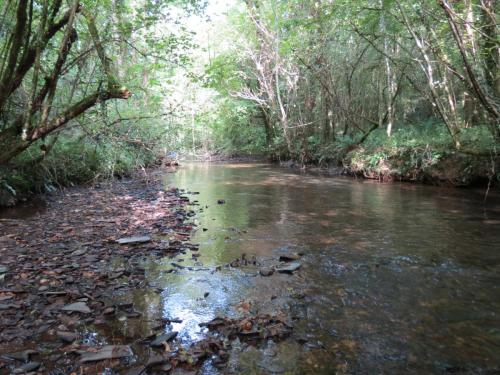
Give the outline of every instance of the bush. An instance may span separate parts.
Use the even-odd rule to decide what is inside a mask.
[[[10,165],[0,170],[0,205],[12,205],[17,201],[25,198],[32,194],[76,184],[85,184],[101,179],[127,176],[135,169],[142,166],[147,166],[154,162],[155,152],[140,147],[117,143],[91,141],[86,138],[66,136],[60,138],[44,159],[40,161],[40,152],[37,147],[33,147],[21,155]]]

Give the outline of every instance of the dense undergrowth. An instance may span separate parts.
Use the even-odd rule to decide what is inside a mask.
[[[395,132],[391,138],[387,137],[384,132],[378,131],[363,144],[346,154],[343,160],[345,166],[349,172],[383,180],[389,180],[393,179],[433,183],[444,183],[459,186],[465,186],[484,181],[497,181],[500,176],[498,169],[499,156],[496,151],[498,147],[487,128],[478,126],[474,128],[463,129],[460,135],[461,149],[455,149],[449,135],[442,131],[443,127],[434,126],[429,124],[417,128],[401,129]]]
[[[19,201],[24,200],[36,193],[47,192],[62,188],[79,184],[89,184],[105,179],[129,176],[134,170],[151,165],[155,159],[155,153],[138,147],[130,147],[109,143],[97,143],[82,139],[71,139],[58,142],[42,161],[39,152],[28,152],[19,157],[9,165],[0,169],[0,206],[12,205]]]
[[[255,131],[256,137],[245,145],[254,154],[265,154],[275,161],[288,161],[287,165],[300,166],[341,167],[345,174],[386,181],[394,180],[456,186],[465,186],[496,183],[500,180],[500,145],[497,144],[486,126],[479,126],[463,129],[459,136],[461,147],[457,150],[445,127],[433,122],[429,122],[421,124],[405,126],[395,130],[389,138],[384,129],[374,130],[362,144],[355,137],[338,135],[335,141],[325,142],[313,136],[308,138],[307,144],[297,143],[295,152],[287,153],[284,140],[277,137],[271,147],[264,146],[264,135]],[[237,122],[231,122],[231,132],[226,131],[226,137],[220,148],[227,155],[240,155],[247,131],[237,131]]]

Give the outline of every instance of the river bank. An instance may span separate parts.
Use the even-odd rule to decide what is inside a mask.
[[[147,287],[142,259],[146,257],[166,257],[197,249],[188,242],[192,225],[185,222],[192,213],[185,207],[189,200],[174,188],[165,191],[158,174],[151,173],[146,179],[132,179],[115,181],[92,188],[86,187],[72,188],[45,197],[46,205],[35,215],[22,219],[1,218],[0,260],[0,373],[19,373],[30,372],[58,374],[76,372],[94,374],[110,365],[110,361],[128,357],[131,350],[121,337],[107,337],[106,333],[117,320],[140,319],[142,315],[133,304],[122,301],[119,297]],[[92,360],[104,343],[112,346],[112,352],[100,354],[105,363]],[[169,321],[156,323],[162,327],[169,326]]]
[[[500,156],[494,154],[490,155],[451,151],[439,151],[426,147],[382,149],[375,150],[358,147],[348,152],[338,156],[333,160],[318,160],[304,164],[296,160],[278,161],[281,167],[306,170],[315,173],[319,172],[332,176],[345,175],[354,177],[388,182],[392,181],[454,187],[483,187],[487,188],[497,186],[500,179]],[[0,176],[0,207],[12,207],[19,203],[28,201],[38,193],[56,191],[55,187],[36,176],[35,181],[30,181],[30,172],[10,171],[11,177]],[[211,154],[195,161],[220,163],[277,162],[264,156]],[[88,181],[68,179],[59,188],[76,184],[88,185]],[[132,175],[148,175],[144,170],[135,170],[116,177],[126,178]],[[170,167],[171,160],[158,159],[155,166]],[[93,184],[100,182],[98,176],[94,176],[97,180],[91,179]],[[185,157],[181,162],[190,161]],[[178,161],[172,162],[177,165]]]
[[[203,265],[199,246],[189,241],[196,228],[196,211],[203,211],[196,201],[197,193],[164,186],[165,169],[130,179],[112,181],[92,187],[74,187],[45,196],[46,203],[26,211],[21,208],[18,216],[14,210],[0,217],[0,374],[22,373],[65,374],[76,372],[83,374],[138,374],[189,373],[203,366],[216,368],[228,366],[229,352],[273,341],[278,342],[290,336],[294,325],[290,307],[295,299],[304,297],[298,292],[291,296],[289,289],[281,287],[274,275],[275,287],[259,294],[258,300],[240,299],[219,301],[215,287],[195,288],[195,297],[176,302],[179,311],[174,314],[162,308],[162,300],[172,298],[169,289],[176,285],[175,279],[189,280],[204,274],[219,286],[222,278],[232,284],[235,278],[269,277],[275,272],[285,280],[300,267],[298,254],[265,259],[238,253],[231,261]],[[206,313],[194,320],[189,310],[203,305],[212,299],[221,304],[221,314]],[[221,200],[214,205],[221,206],[226,202]]]
[[[500,157],[496,155],[476,155],[465,152],[456,152],[452,151],[442,152],[433,151],[427,148],[403,148],[392,150],[381,149],[376,152],[367,152],[364,148],[360,147],[349,152],[339,161],[333,162],[311,163],[303,165],[294,160],[285,161],[278,163],[284,167],[305,170],[311,172],[334,176],[342,175],[384,182],[400,182],[453,187],[490,187],[497,186],[500,176]]]

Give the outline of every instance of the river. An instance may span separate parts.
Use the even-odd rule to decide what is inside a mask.
[[[206,374],[227,373],[255,374],[286,373],[293,374],[372,373],[492,373],[500,370],[500,195],[492,193],[484,204],[484,190],[466,190],[403,184],[386,184],[370,181],[302,173],[265,164],[192,164],[183,165],[177,172],[165,175],[165,185],[183,188],[190,197],[194,214],[191,219],[197,226],[191,242],[200,244],[198,258],[182,257],[174,262],[190,268],[172,270],[172,259],[146,259],[144,265],[150,288],[136,291],[133,296],[134,304],[146,317],[135,323],[117,325],[99,334],[131,337],[148,330],[148,324],[158,317],[179,317],[183,321],[172,325],[185,345],[205,337],[207,331],[198,325],[219,316],[236,316],[242,304],[248,303],[254,313],[285,311],[293,317],[293,333],[289,339],[279,342],[268,341],[257,347],[232,341],[231,357],[225,370],[220,370],[206,363],[201,372]],[[265,265],[284,252],[302,253],[301,268],[291,275],[276,273],[268,277],[260,276],[258,267],[225,267],[241,255]]]
[[[191,322],[202,321],[224,312],[230,304],[242,300],[264,300],[275,294],[275,287],[306,290],[301,319],[296,323],[295,336],[307,336],[309,344],[284,342],[272,362],[278,367],[293,372],[330,373],[334,370],[359,373],[390,372],[431,373],[454,372],[486,372],[500,369],[500,200],[494,195],[483,205],[484,191],[452,189],[404,184],[383,184],[370,181],[302,174],[268,165],[242,164],[194,164],[185,166],[167,178],[166,183],[200,193],[197,199],[202,207],[208,206],[195,219],[200,227],[193,240],[201,244],[199,261],[208,267],[226,263],[244,253],[264,258],[288,248],[304,253],[302,270],[295,276],[277,275],[266,278],[232,272],[213,276],[182,277],[168,286],[164,303],[167,315],[192,316]],[[241,357],[238,371],[259,372],[269,362],[265,355],[255,361],[256,352]],[[200,289],[210,291],[211,295],[201,306],[192,296]],[[188,336],[197,328],[183,327]],[[224,199],[226,204],[218,205],[217,199]]]

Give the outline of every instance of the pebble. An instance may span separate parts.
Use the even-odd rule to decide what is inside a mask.
[[[274,269],[272,268],[261,268],[259,272],[261,276],[267,277],[272,275],[274,273]]]

